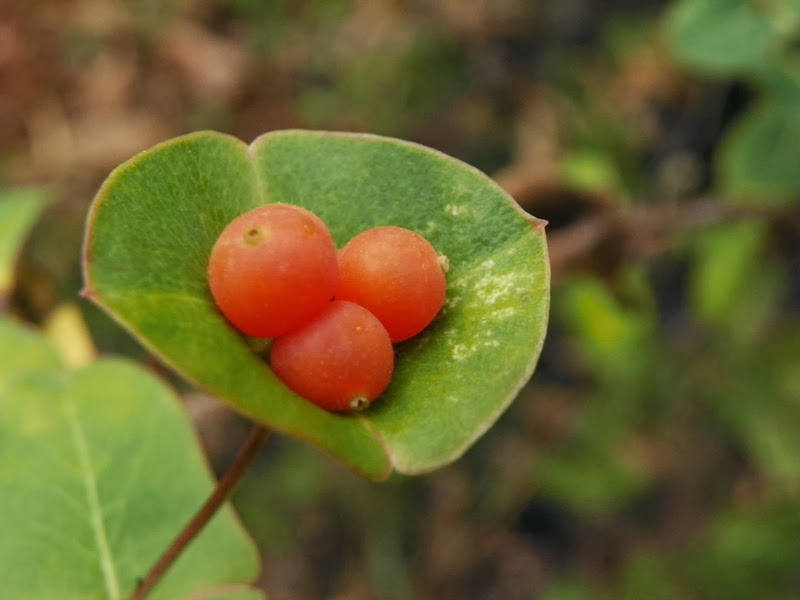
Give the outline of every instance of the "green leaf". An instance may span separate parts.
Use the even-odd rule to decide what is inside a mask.
[[[8,295],[13,287],[14,264],[19,248],[33,223],[45,205],[44,193],[37,189],[17,189],[0,192],[0,297]]]
[[[628,270],[616,285],[628,302],[623,303],[611,293],[605,282],[593,277],[576,277],[563,287],[558,304],[559,310],[579,349],[597,376],[602,379],[615,382],[614,387],[620,388],[623,381],[635,379],[637,374],[643,367],[649,338],[653,331],[653,320],[648,306],[649,296],[646,285],[640,280],[642,276],[633,270]]]
[[[789,110],[797,107],[800,103],[800,60],[800,56],[794,56],[763,65],[754,78],[754,84],[773,100]]]
[[[754,3],[749,0],[681,0],[673,5],[666,19],[665,37],[668,48],[677,59],[692,68],[720,75],[738,74],[760,68],[776,49],[781,41],[781,29],[775,26],[773,20]]]
[[[706,322],[720,324],[730,322],[738,326],[741,315],[737,309],[757,275],[760,267],[762,248],[768,232],[763,221],[750,220],[737,223],[723,225],[705,232],[704,236],[695,241],[698,250],[691,278],[690,296],[695,314]]]
[[[786,202],[797,202],[800,197],[800,111],[796,102],[766,101],[762,106],[748,113],[726,139],[720,153],[718,166],[724,191],[733,198],[747,202],[781,201]]]
[[[622,188],[619,170],[612,157],[609,153],[593,149],[579,149],[570,153],[562,159],[561,170],[565,183],[579,190],[590,192],[609,190],[618,190]]]
[[[545,333],[549,300],[549,271],[542,223],[523,213],[497,185],[473,168],[432,150],[414,144],[375,136],[286,130],[265,135],[249,146],[222,134],[205,132],[174,139],[135,157],[114,171],[99,192],[90,215],[85,246],[86,295],[104,307],[178,372],[232,404],[236,409],[276,430],[305,440],[336,456],[369,477],[384,478],[392,468],[409,473],[430,470],[456,458],[497,419],[532,373]],[[249,209],[269,202],[287,202],[311,209],[327,223],[340,246],[357,233],[375,225],[394,224],[417,231],[449,258],[448,301],[441,315],[422,335],[397,346],[396,371],[388,391],[367,412],[357,416],[327,413],[290,392],[215,308],[206,284],[207,259],[214,241],[230,220]]]
[[[4,596],[29,600],[58,598],[115,599],[126,597],[212,490],[213,483],[191,429],[174,396],[161,383],[128,363],[108,359],[76,372],[58,370],[55,355],[41,337],[5,320],[0,323],[0,489],[9,491],[0,495],[0,587]],[[151,597],[155,598],[259,598],[244,584],[257,576],[258,562],[254,548],[229,507],[223,509],[180,558]],[[15,359],[15,376],[10,377],[5,365]],[[15,358],[23,348],[28,359],[20,361]]]

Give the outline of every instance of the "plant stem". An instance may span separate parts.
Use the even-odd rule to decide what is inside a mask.
[[[216,513],[236,485],[240,480],[264,443],[268,438],[271,432],[261,425],[255,424],[228,470],[219,481],[212,494],[180,532],[143,579],[139,581],[138,585],[129,600],[144,600],[188,545],[202,530]]]

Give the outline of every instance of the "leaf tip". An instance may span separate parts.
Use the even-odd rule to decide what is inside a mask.
[[[538,232],[544,232],[546,227],[550,223],[546,220],[542,219],[532,216],[529,216],[529,221],[533,229]]]
[[[528,222],[533,230],[538,233],[543,233],[546,227],[549,223],[547,220],[536,217],[528,212],[520,205],[515,203],[517,210]]]

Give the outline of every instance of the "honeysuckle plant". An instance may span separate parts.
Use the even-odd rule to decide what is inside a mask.
[[[212,492],[208,472],[172,394],[133,363],[105,358],[76,371],[65,368],[42,336],[6,319],[0,331],[5,343],[32,349],[0,369],[0,401],[2,426],[33,433],[0,438],[0,464],[22,449],[37,461],[29,469],[53,468],[52,443],[64,447],[64,480],[53,483],[69,500],[75,531],[58,526],[40,534],[41,543],[67,535],[86,551],[82,580],[64,580],[62,585],[96,592],[85,597],[182,598],[260,598],[244,584],[254,576],[254,551],[223,501],[269,431],[295,437],[336,458],[367,478],[384,481],[391,473],[416,474],[432,471],[456,459],[496,421],[533,373],[544,339],[549,309],[549,268],[543,222],[525,213],[490,178],[462,162],[417,144],[371,135],[290,130],[267,133],[249,145],[224,133],[200,132],[167,141],[130,159],[112,172],[96,196],[88,215],[83,253],[84,296],[104,309],[156,356],[189,381],[253,420],[254,430],[233,467]],[[250,209],[269,203],[289,203],[311,210],[327,224],[338,247],[371,226],[396,225],[420,234],[448,259],[446,303],[434,322],[417,336],[395,345],[395,367],[389,388],[365,412],[329,413],[290,391],[272,372],[259,343],[234,329],[216,307],[207,284],[208,258],[215,240],[230,221]],[[24,502],[2,497],[0,509],[22,512]],[[58,411],[45,417],[44,397],[57,398]],[[0,542],[0,560],[21,561],[11,551]],[[210,566],[193,582],[188,574],[205,560]],[[42,373],[46,376],[40,390],[30,382]],[[208,495],[208,500],[187,526],[186,521]],[[145,532],[136,521],[154,519]],[[44,491],[40,481],[26,495]],[[41,500],[43,514],[52,500]]]

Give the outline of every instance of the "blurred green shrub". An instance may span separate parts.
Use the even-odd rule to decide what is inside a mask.
[[[717,157],[720,182],[724,192],[736,199],[751,202],[766,200],[795,201],[800,197],[800,171],[797,167],[797,158],[800,154],[800,59],[797,42],[800,31],[800,4],[794,0],[772,0],[764,2],[753,2],[749,0],[679,0],[673,4],[665,22],[665,40],[672,55],[689,69],[715,78],[746,81],[757,90],[758,100],[727,135]]]

